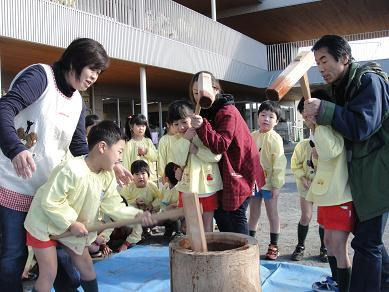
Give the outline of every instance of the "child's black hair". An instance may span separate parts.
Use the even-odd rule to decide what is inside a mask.
[[[184,100],[177,100],[170,104],[168,110],[168,120],[172,123],[179,120],[184,119],[190,116],[194,113],[194,107],[192,103],[188,101]]]
[[[165,175],[168,179],[171,185],[172,184],[174,187],[178,182],[178,181],[175,176],[175,172],[177,168],[179,168],[180,167],[176,164],[172,162],[169,162],[165,167]]]
[[[278,121],[280,120],[281,116],[281,109],[280,105],[276,102],[268,100],[267,100],[262,103],[261,104],[257,113],[259,116],[260,112],[267,110],[276,114],[277,120]]]
[[[95,114],[90,114],[92,115],[87,115],[85,118],[85,128],[89,128],[88,127],[93,125],[99,122],[99,116]]]
[[[106,120],[100,122],[93,127],[91,129],[87,137],[88,141],[88,146],[89,150],[92,150],[94,146],[98,143],[102,141],[106,142],[109,147],[117,143],[118,141],[126,139],[126,136],[114,122]]]
[[[133,138],[131,127],[136,124],[137,125],[144,125],[146,126],[145,135],[146,138],[152,139],[147,119],[146,118],[143,114],[138,114],[131,116],[127,117],[127,120],[125,126],[125,132],[127,136],[129,139]]]
[[[145,171],[148,175],[149,177],[150,175],[150,169],[148,163],[143,160],[135,160],[131,165],[131,170],[130,168],[131,174],[133,174]]]
[[[327,101],[331,101],[331,99],[328,93],[328,92],[323,89],[317,89],[313,91],[311,91],[311,96],[312,98],[316,98]],[[304,97],[302,97],[299,102],[297,106],[297,110],[302,114],[304,110],[304,101],[305,101]]]
[[[297,110],[298,110],[300,114],[302,114],[304,110],[304,101],[305,101],[304,97],[302,97],[299,102],[297,106]]]

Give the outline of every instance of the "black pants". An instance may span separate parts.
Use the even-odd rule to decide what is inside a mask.
[[[382,239],[386,224],[388,215],[386,212],[385,214],[378,216],[366,221],[361,222],[357,222],[353,239],[351,245],[354,250],[353,266],[350,292],[381,291],[381,282],[388,282],[387,276],[388,260],[386,251]]]
[[[214,213],[214,217],[218,226],[219,230],[222,232],[231,232],[244,234],[248,235],[248,225],[247,220],[246,213],[249,203],[250,198],[247,198],[241,205],[239,208],[234,211],[226,211],[219,207]]]

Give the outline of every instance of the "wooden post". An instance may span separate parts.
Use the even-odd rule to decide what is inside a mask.
[[[190,242],[191,248],[194,251],[200,252],[204,252],[208,251],[207,246],[207,242],[206,242],[201,210],[199,200],[197,194],[189,193],[183,193],[182,195],[183,205],[186,223],[187,231],[187,235]]]

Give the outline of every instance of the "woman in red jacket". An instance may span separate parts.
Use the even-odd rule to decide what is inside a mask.
[[[191,122],[203,144],[215,154],[223,154],[218,166],[223,180],[223,189],[219,193],[219,207],[214,214],[219,230],[223,232],[232,232],[248,234],[248,229],[246,212],[254,184],[255,182],[259,188],[263,186],[265,181],[264,174],[259,162],[259,154],[245,122],[241,115],[234,105],[234,99],[232,95],[227,94],[223,94],[219,83],[210,72],[202,71],[195,74],[190,82],[189,91],[190,97],[196,105],[200,97],[197,82],[201,73],[205,73],[211,76],[213,92],[210,92],[214,101],[209,108],[201,110],[201,115],[197,115],[193,116]]]

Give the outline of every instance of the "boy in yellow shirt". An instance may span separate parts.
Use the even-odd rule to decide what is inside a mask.
[[[309,189],[306,199],[318,205],[318,223],[325,228],[324,241],[328,251],[328,259],[332,274],[332,277],[327,277],[326,281],[314,283],[312,287],[314,291],[322,291],[322,287],[330,287],[338,289],[343,292],[348,292],[351,278],[351,265],[348,253],[348,239],[349,233],[353,231],[355,220],[355,213],[352,200],[350,187],[348,181],[348,174],[345,145],[343,137],[329,126],[316,125],[314,134],[318,156],[317,169],[316,174]],[[313,91],[311,95],[314,98],[329,100],[327,93],[323,90]]]
[[[249,233],[254,237],[258,227],[258,223],[261,212],[262,199],[264,200],[267,214],[270,225],[270,242],[266,256],[267,259],[274,260],[279,257],[278,241],[280,230],[280,224],[277,205],[280,189],[284,184],[285,180],[285,172],[287,160],[284,154],[283,141],[280,135],[272,129],[277,125],[281,115],[281,109],[279,105],[272,101],[265,101],[260,106],[258,112],[258,124],[260,129],[251,134],[260,153],[260,162],[265,174],[265,179],[266,183],[261,190],[255,190],[255,196],[250,199]]]
[[[85,291],[99,291],[92,261],[87,248],[96,238],[96,232],[88,233],[87,226],[97,223],[100,210],[114,220],[130,219],[138,215],[142,217],[143,225],[153,224],[149,213],[145,213],[132,207],[126,207],[116,189],[117,184],[113,169],[116,163],[120,162],[125,140],[120,130],[113,122],[103,121],[92,128],[88,136],[88,143],[89,151],[88,155],[69,159],[55,168],[46,183],[39,188],[33,200],[24,224],[27,231],[27,245],[33,248],[39,267],[39,277],[35,283],[33,291],[50,291],[57,273],[57,256],[56,249],[57,241],[49,239],[51,235],[59,235],[67,231],[71,232],[73,236],[62,238],[58,240],[69,254],[74,264],[80,271],[81,285]]]
[[[292,260],[299,261],[303,259],[305,247],[305,240],[308,232],[310,220],[312,219],[313,203],[306,200],[307,193],[316,172],[317,160],[317,154],[314,141],[313,142],[313,136],[308,139],[304,139],[296,145],[291,160],[291,170],[295,178],[297,187],[300,197],[300,201],[301,215],[297,230],[298,238],[298,243],[291,257]],[[319,233],[321,245],[320,250],[320,260],[323,262],[328,262],[327,251],[324,244],[324,230],[322,226],[319,226]],[[298,111],[303,115],[304,105],[304,98],[302,98],[297,107]],[[304,120],[305,125],[312,131],[314,130],[314,124],[308,120]]]

